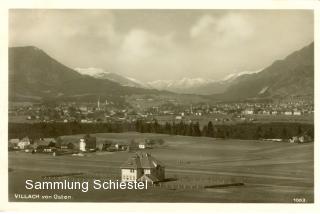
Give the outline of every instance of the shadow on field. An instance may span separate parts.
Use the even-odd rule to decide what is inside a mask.
[[[212,185],[204,186],[204,188],[217,188],[224,187],[239,186],[244,186],[244,183],[228,183],[230,184],[226,184]]]
[[[177,181],[179,179],[175,178],[166,178],[160,182],[162,183],[174,181]]]

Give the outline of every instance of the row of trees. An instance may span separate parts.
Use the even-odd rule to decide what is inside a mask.
[[[222,138],[247,139],[274,138],[288,139],[293,136],[306,134],[313,138],[314,134],[314,124],[284,123],[243,123],[226,125],[224,124],[215,125],[211,122],[201,128],[199,123],[186,123],[182,122],[178,123],[170,123],[160,124],[156,121],[150,122],[139,120],[134,123],[98,123],[86,124],[74,122],[70,123],[35,123],[31,124],[13,123],[9,123],[9,138],[21,138],[27,136],[31,138],[50,137],[57,137],[63,135],[69,135],[89,133],[117,133],[131,131],[136,131],[142,133],[158,133],[174,135],[196,136],[197,137],[203,136],[207,137]]]
[[[220,124],[215,126],[211,121],[206,125],[201,128],[198,122],[194,123],[186,123],[182,122],[178,123],[165,123],[165,125],[159,125],[156,120],[154,123],[145,123],[142,121],[138,121],[136,124],[136,131],[143,133],[161,133],[173,135],[197,136],[201,136],[219,138],[249,139],[259,139],[263,138],[268,139],[275,138],[284,139],[288,139],[294,136],[299,136],[305,134],[313,138],[314,134],[314,124],[287,123],[243,123],[224,125]]]

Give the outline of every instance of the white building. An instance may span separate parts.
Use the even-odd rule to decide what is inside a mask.
[[[147,153],[145,154],[141,154],[139,155],[137,154],[127,160],[121,167],[121,177],[122,181],[145,181],[153,183],[158,182],[164,180],[165,176],[165,167],[161,162],[157,160],[149,154]]]
[[[300,116],[301,115],[301,111],[295,111],[294,110],[293,115]]]
[[[287,115],[292,115],[292,111],[285,111],[284,114]]]
[[[23,138],[23,139],[19,141],[18,146],[20,149],[25,149],[29,144],[30,146],[30,139],[27,137]]]
[[[176,116],[175,119],[178,120],[182,120],[182,116]]]
[[[146,149],[146,144],[144,143],[139,143],[139,149]]]
[[[86,144],[85,139],[80,139],[79,146],[79,150],[84,152],[85,150],[86,152]]]
[[[244,109],[244,114],[249,115],[253,115],[254,114],[254,110],[250,109],[246,109],[245,111]]]

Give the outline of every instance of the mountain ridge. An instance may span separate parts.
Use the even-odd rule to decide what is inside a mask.
[[[274,61],[272,64],[261,71],[257,73],[243,75],[237,78],[231,86],[223,93],[216,97],[227,100],[242,99],[260,97],[273,97],[302,96],[306,96],[313,95],[314,91],[314,42],[313,42],[299,50],[293,52],[283,59]]]
[[[104,74],[87,75],[66,66],[59,62],[37,47],[31,46],[25,46],[21,47],[13,47],[9,48],[9,100],[29,99],[33,100],[50,99],[88,99],[88,97],[96,99],[97,96],[106,97],[110,98],[110,96],[118,98],[128,95],[139,94],[169,94],[173,92],[158,90],[155,83],[150,83],[143,87],[138,81],[110,72],[104,72]],[[206,80],[199,78],[183,78],[175,87],[175,92],[183,94],[197,94],[204,95],[210,99],[217,100],[239,100],[255,98],[263,98],[284,97],[294,95],[308,96],[313,95],[314,85],[314,44],[313,42],[307,46],[290,54],[282,60],[276,60],[269,66],[260,71],[252,72],[244,72],[231,76],[221,81]],[[167,81],[166,84],[170,86],[174,85],[175,81]]]
[[[119,99],[125,95],[140,94],[153,94],[170,93],[151,89],[147,89],[123,86],[118,83],[105,79],[97,79],[87,75],[83,75],[59,62],[37,47],[31,46],[24,46],[20,47],[13,47],[9,48],[9,100],[30,100],[53,99],[76,99],[81,100],[94,99],[98,96]]]

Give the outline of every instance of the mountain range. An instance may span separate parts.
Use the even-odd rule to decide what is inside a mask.
[[[133,78],[123,76],[115,73],[109,72],[99,68],[74,68],[74,70],[75,70],[81,74],[86,75],[88,75],[98,79],[103,79],[110,80],[114,82],[116,82],[123,86],[136,87],[145,88],[149,88],[147,85]]]
[[[116,82],[106,79],[99,79],[88,75],[84,75],[62,64],[48,55],[44,51],[33,46],[26,46],[24,47],[15,47],[9,48],[9,99],[14,101],[29,100],[57,99],[62,100],[96,100],[99,95],[103,99],[112,97],[114,99],[119,99],[125,95],[140,94],[154,94],[169,93],[151,89],[146,89],[135,87],[123,86]]]
[[[42,50],[34,46],[16,47],[9,48],[9,100],[16,100],[66,99],[82,100],[95,99],[99,96],[107,98],[119,98],[128,95],[138,94],[153,95],[174,93],[195,94],[206,95],[207,99],[222,100],[234,100],[266,97],[270,98],[277,97],[283,97],[296,95],[305,96],[313,95],[314,83],[314,44],[313,43],[289,55],[284,59],[276,61],[261,71],[251,72],[245,72],[229,75],[221,81],[207,80],[200,78],[184,78],[178,81],[166,80],[158,80],[147,83],[143,83],[132,78],[123,76],[97,68],[69,68],[51,57]]]
[[[230,74],[223,79],[219,81],[209,79],[197,78],[189,78],[185,77],[179,80],[157,80],[144,83],[133,78],[124,76],[104,70],[100,68],[75,68],[74,70],[78,71],[81,74],[88,75],[98,79],[107,79],[118,83],[123,86],[137,87],[149,89],[153,89],[164,90],[176,93],[196,94],[201,95],[205,95],[216,94],[224,92],[233,81],[234,80],[244,74],[256,73],[256,71],[252,72],[248,71],[237,73]]]
[[[225,92],[215,97],[227,100],[235,100],[260,97],[281,98],[291,96],[313,96],[314,92],[314,42],[299,50],[292,53],[282,60],[277,60],[269,66],[259,72],[250,74],[241,75],[235,79]]]
[[[234,80],[243,75],[247,74],[256,73],[260,71],[242,71],[244,72],[230,74],[221,80],[217,80],[198,78],[183,78],[180,80],[172,81],[174,80],[158,80],[147,83],[152,87],[161,90],[167,90],[173,92],[180,93],[195,94],[204,95],[219,94],[225,92],[229,86],[233,83]]]

